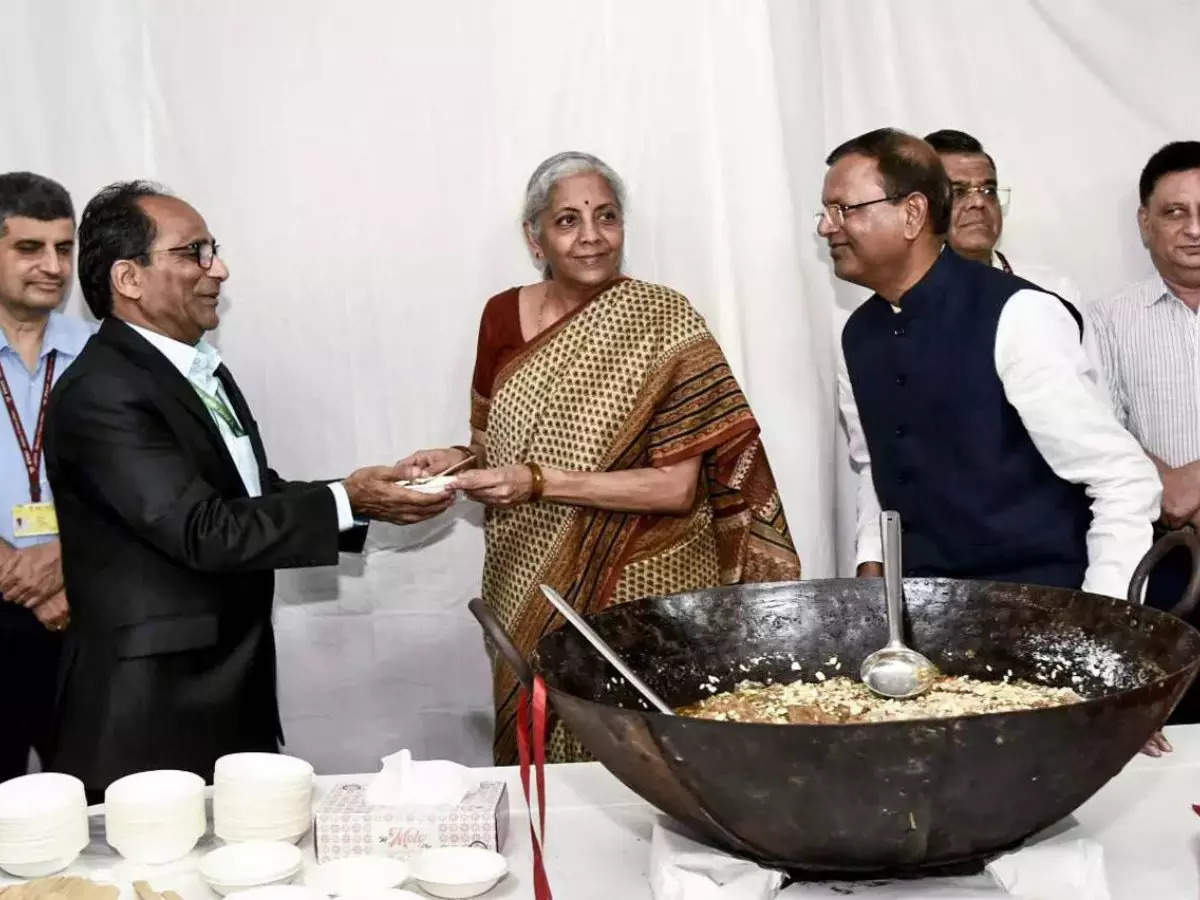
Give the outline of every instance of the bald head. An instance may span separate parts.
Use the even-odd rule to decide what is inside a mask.
[[[862,156],[875,162],[883,188],[888,196],[904,197],[913,194],[922,194],[926,199],[928,210],[928,226],[932,235],[944,235],[949,228],[951,201],[949,183],[939,155],[933,147],[919,138],[897,129],[881,128],[864,134],[845,142],[832,151],[825,163],[832,166],[850,155]]]
[[[930,269],[940,253],[950,214],[950,192],[946,174],[936,151],[922,140],[895,129],[879,129],[846,142],[830,153],[822,191],[823,212],[818,222],[818,233],[827,241],[837,277],[869,288],[892,303],[898,299]]]

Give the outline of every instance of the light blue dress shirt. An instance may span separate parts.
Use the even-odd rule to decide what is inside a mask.
[[[48,357],[51,351],[57,351],[53,382],[57,381],[82,350],[94,329],[88,322],[56,312],[49,316],[36,369],[31,372],[15,349],[10,346],[4,332],[0,329],[0,364],[14,399],[29,445],[33,444],[41,400]],[[0,408],[0,538],[19,549],[55,539],[51,536],[16,538],[13,532],[13,507],[30,501],[29,480],[20,448],[7,411]],[[52,501],[43,458],[39,474],[43,501]]]

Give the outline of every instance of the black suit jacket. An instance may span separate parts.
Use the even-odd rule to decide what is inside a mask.
[[[74,774],[96,791],[129,772],[155,768],[184,768],[211,779],[215,759],[228,752],[276,749],[281,736],[275,688],[275,655],[271,616],[275,568],[336,564],[339,549],[361,550],[365,528],[339,535],[335,501],[329,488],[321,482],[285,482],[267,466],[257,425],[229,372],[217,370],[235,412],[251,438],[259,466],[263,496],[251,499],[211,416],[189,383],[158,350],[123,322],[109,318],[54,388],[46,420],[45,456],[60,525],[65,583],[72,612],[59,679],[58,730],[50,768]]]

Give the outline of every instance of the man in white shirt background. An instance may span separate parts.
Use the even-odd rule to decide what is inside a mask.
[[[31,746],[35,748],[45,764],[62,631],[69,622],[68,602],[63,587],[59,542],[40,444],[45,401],[52,386],[81,351],[92,330],[82,321],[56,312],[73,278],[75,226],[73,208],[68,192],[56,182],[31,172],[0,174],[0,395],[7,414],[0,414],[0,598],[0,733],[0,781],[25,774]]]
[[[1106,380],[1117,414],[1157,466],[1164,486],[1160,527],[1200,529],[1200,141],[1182,141],[1168,144],[1151,156],[1139,178],[1138,227],[1156,274],[1086,307],[1090,346]],[[1178,548],[1163,560],[1148,582],[1146,603],[1168,610],[1181,600],[1192,563],[1187,548]],[[1193,690],[1178,706],[1171,721],[1200,722],[1200,692]],[[1200,624],[1200,614],[1193,611],[1190,621]]]
[[[946,236],[947,244],[961,256],[1003,269],[1061,297],[1079,308],[1081,292],[1073,280],[1043,264],[1021,259],[1013,262],[1007,253],[998,250],[1011,197],[1011,188],[999,186],[996,163],[977,138],[965,132],[952,129],[942,129],[926,135],[924,139],[937,151],[950,181],[953,201],[949,228]]]
[[[46,426],[46,461],[60,519],[64,576],[74,620],[64,643],[57,736],[50,766],[81,778],[93,797],[120,776],[143,769],[184,768],[211,779],[215,759],[231,751],[275,751],[282,736],[278,715],[271,611],[275,568],[336,564],[339,549],[360,550],[365,534],[355,518],[378,518],[405,524],[447,507],[453,498],[446,494],[424,495],[393,484],[400,474],[390,465],[358,469],[340,482],[289,482],[269,468],[257,425],[232,375],[203,336],[218,325],[221,287],[229,274],[212,233],[196,209],[147,182],[111,184],[90,201],[79,222],[79,277],[85,300],[102,325],[52,394]]]
[[[844,143],[829,156],[818,231],[826,238],[838,277],[876,291],[851,315],[842,333],[839,400],[859,481],[857,550],[860,574],[878,574],[881,555],[878,515],[881,505],[902,513],[906,575],[990,579],[1062,586],[1121,597],[1141,556],[1148,548],[1162,490],[1154,468],[1113,415],[1081,346],[1081,320],[1070,305],[1011,274],[964,259],[943,246],[951,205],[948,179],[935,151],[922,140],[892,129],[879,129]]]

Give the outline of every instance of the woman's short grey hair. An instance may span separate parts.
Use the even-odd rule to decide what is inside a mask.
[[[536,168],[527,185],[522,222],[529,227],[535,237],[540,237],[540,216],[549,208],[552,191],[558,182],[570,176],[595,172],[605,179],[613,193],[618,210],[623,214],[625,210],[625,189],[622,181],[613,169],[597,157],[580,151],[566,151],[554,155],[545,160]]]

